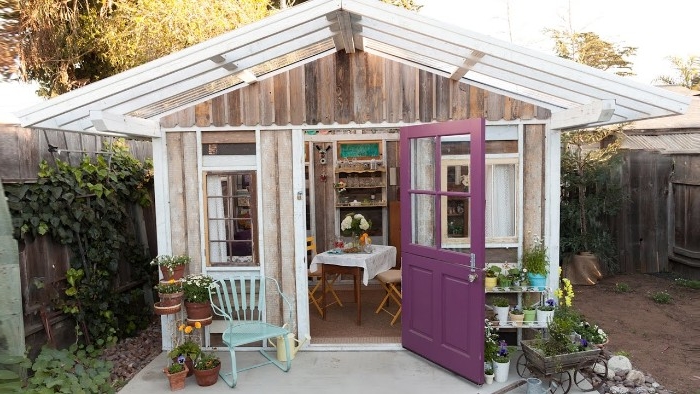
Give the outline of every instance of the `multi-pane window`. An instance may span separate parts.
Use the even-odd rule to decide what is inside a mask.
[[[254,266],[259,265],[257,257],[257,231],[255,190],[256,180],[256,171],[234,171],[236,172],[209,173],[205,174],[206,184],[205,196],[206,200],[206,222],[207,263],[211,266]]]

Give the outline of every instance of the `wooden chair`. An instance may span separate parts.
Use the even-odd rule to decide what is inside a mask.
[[[400,288],[401,284],[401,269],[391,269],[378,274],[375,278],[380,281],[387,293],[374,313],[378,313],[383,310],[393,317],[390,324],[393,326],[400,316],[402,308],[402,296]],[[389,309],[390,300],[392,300],[398,305],[398,309],[394,310]]]
[[[259,351],[267,360],[255,365],[238,368],[236,361],[235,347],[261,341],[265,341],[279,337],[283,337],[286,354],[290,355],[291,346],[288,338],[289,330],[285,327],[292,322],[292,305],[288,297],[281,292],[278,282],[274,279],[256,274],[250,274],[220,279],[213,282],[213,290],[209,293],[214,313],[224,318],[228,326],[222,334],[222,340],[229,350],[232,366],[231,372],[220,371],[219,375],[232,388],[236,386],[239,372],[269,364],[274,364],[283,371],[287,372],[291,366],[291,357],[287,357],[286,362],[280,362],[263,349]],[[266,286],[268,282],[273,284],[272,291],[276,290],[289,311],[283,326],[273,324],[265,322],[265,303]]]
[[[308,278],[316,281],[313,287],[308,292],[309,301],[318,311],[321,316],[323,316],[323,310],[320,303],[322,300],[322,296],[315,293],[322,288],[321,275],[321,268],[314,271],[308,270]],[[332,305],[336,303],[342,307],[343,305],[333,287],[334,282],[338,279],[339,275],[335,275],[326,284],[326,291],[331,293],[335,300],[328,305]],[[308,257],[310,262],[316,254],[317,250],[314,236],[309,236],[306,240],[307,248],[306,248]]]

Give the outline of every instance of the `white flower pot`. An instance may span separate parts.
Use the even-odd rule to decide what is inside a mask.
[[[493,307],[499,321],[499,324],[502,326],[506,325],[508,320],[509,310],[510,309],[508,306],[504,307],[501,307],[495,306]]]
[[[553,320],[554,311],[544,311],[537,309],[536,314],[538,324],[542,325],[546,325]]]
[[[510,366],[510,361],[503,363],[498,362],[494,361],[493,363],[494,371],[494,378],[495,382],[507,382],[508,378]]]
[[[485,383],[488,384],[492,384],[494,380],[494,375],[485,375]]]

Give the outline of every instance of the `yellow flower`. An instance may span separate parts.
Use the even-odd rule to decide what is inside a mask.
[[[186,334],[190,334],[191,333],[193,329],[190,325],[186,326],[184,330]]]
[[[186,326],[185,324],[181,324],[178,328],[179,331],[183,331],[184,330]]]
[[[197,321],[196,323],[195,321],[195,328],[200,329],[201,329],[202,325],[201,326],[201,322]]]
[[[172,277],[171,279],[169,279],[168,283],[173,284],[175,283],[175,281]]]

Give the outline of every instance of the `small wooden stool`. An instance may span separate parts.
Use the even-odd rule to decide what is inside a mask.
[[[378,313],[383,310],[393,317],[393,318],[390,324],[394,325],[401,313],[402,307],[402,296],[400,288],[401,284],[401,269],[391,269],[378,274],[376,277],[385,289],[387,293],[381,302],[375,313]],[[389,304],[389,297],[398,305],[398,309],[395,311],[388,310]]]

